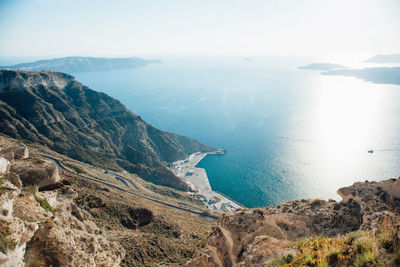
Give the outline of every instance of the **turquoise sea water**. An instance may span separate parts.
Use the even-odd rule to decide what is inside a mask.
[[[162,64],[153,64],[142,68],[101,72],[93,72],[74,74],[79,81],[98,91],[102,91],[118,99],[142,118],[160,129],[185,135],[215,147],[228,149],[228,154],[221,156],[207,156],[198,166],[206,169],[212,188],[225,194],[248,207],[263,206],[301,198],[337,198],[336,191],[339,187],[349,185],[358,180],[379,180],[400,176],[400,86],[373,84],[352,77],[325,76],[313,71],[298,70],[297,66],[313,62],[273,58],[255,58],[251,61],[244,61],[239,58],[186,58],[166,58]],[[373,154],[366,153],[371,149],[375,150]]]

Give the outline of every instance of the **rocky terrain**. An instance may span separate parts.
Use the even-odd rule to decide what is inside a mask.
[[[290,201],[278,206],[270,206],[265,208],[247,209],[240,209],[227,213],[222,216],[207,243],[207,251],[199,254],[196,258],[188,262],[186,266],[326,266],[400,266],[400,179],[392,179],[381,182],[358,182],[351,186],[339,189],[338,193],[343,199],[339,202],[332,200],[326,201],[317,199],[299,200]],[[306,255],[305,250],[309,243],[313,244],[313,254]],[[365,244],[357,245],[353,237],[358,235]],[[370,258],[365,258],[366,247],[374,245],[368,252]],[[331,246],[330,250],[325,251],[323,246],[315,245],[315,243]]]
[[[57,58],[46,60],[41,60],[33,62],[25,63],[9,66],[0,66],[0,69],[16,70],[33,71],[53,71],[69,73],[74,73],[92,71],[97,71],[119,69],[127,69],[141,67],[145,66],[151,63],[159,63],[162,61],[156,60],[147,60],[135,57],[125,58],[105,58],[83,57],[65,57],[63,58]]]
[[[377,182],[360,182],[337,190],[343,201],[312,199],[293,200],[277,206],[251,209],[238,209],[218,215],[207,209],[202,200],[184,191],[186,185],[166,168],[170,162],[184,158],[192,152],[207,151],[214,149],[188,138],[156,129],[128,110],[118,101],[81,85],[69,74],[44,72],[0,71],[0,266],[219,266],[400,266],[400,178]]]
[[[67,182],[62,180],[55,163],[36,156],[30,157],[28,148],[9,143],[5,144],[2,138],[0,164],[0,249],[0,266],[7,266],[61,266],[118,266],[125,255],[125,251],[120,244],[110,241],[102,230],[97,227],[88,213],[78,207],[73,200],[76,195],[75,189],[62,184]],[[54,185],[58,188],[63,187],[66,192],[62,195],[55,191],[42,191],[50,185]]]
[[[0,126],[1,132],[12,137],[40,143],[58,152],[78,160],[111,169],[117,170],[124,169],[137,174],[143,178],[158,184],[169,186],[185,191],[189,187],[164,166],[168,163],[182,159],[195,152],[202,151],[210,151],[214,149],[186,137],[158,130],[127,109],[118,101],[104,94],[92,90],[76,81],[73,76],[61,73],[46,72],[0,71]]]
[[[210,233],[216,217],[210,213],[203,213],[204,206],[200,201],[183,192],[146,182],[137,176],[126,173],[115,173],[110,170],[106,173],[100,168],[80,162],[59,154],[43,146],[34,144],[28,146],[17,140],[0,136],[0,266],[156,266],[160,263],[183,263],[204,248],[206,238]],[[125,179],[121,181],[116,174]]]
[[[337,190],[343,201],[313,199],[289,201],[278,206],[250,209],[240,209],[222,214],[216,223],[217,216],[209,212],[203,212],[204,206],[200,201],[183,192],[146,182],[135,175],[124,172],[115,172],[77,161],[37,144],[27,145],[18,140],[0,135],[0,266],[213,266],[398,266],[400,262],[400,178],[379,182],[360,182]]]

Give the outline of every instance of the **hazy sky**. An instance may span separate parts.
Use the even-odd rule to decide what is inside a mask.
[[[56,56],[81,55],[104,56],[185,54],[320,54],[356,53],[367,54],[400,52],[400,0],[334,0],[330,1],[318,0],[139,0],[25,0],[0,0],[0,57],[27,56]]]

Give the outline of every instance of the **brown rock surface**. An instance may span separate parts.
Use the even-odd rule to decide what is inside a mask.
[[[382,221],[390,219],[394,224],[400,222],[400,201],[398,197],[400,193],[400,179],[391,179],[380,182],[359,182],[352,185],[338,190],[338,194],[344,199],[340,203],[333,200],[326,201],[315,199],[290,201],[278,206],[272,206],[264,208],[238,210],[223,214],[213,233],[209,238],[206,251],[187,263],[188,266],[270,266],[279,257],[296,252],[295,248],[291,248],[288,241],[322,235],[335,236],[361,229],[376,229]]]
[[[24,185],[38,185],[39,188],[47,186],[59,182],[60,178],[58,168],[56,164],[53,161],[44,159],[36,158],[28,158],[30,159],[17,160],[12,164],[11,171],[19,175],[21,180]]]
[[[59,180],[58,168],[53,163],[43,159],[34,158],[14,161],[10,166],[15,172],[6,172],[0,186],[0,229],[1,233],[0,240],[1,244],[0,251],[0,265],[7,267],[33,266],[119,266],[126,253],[122,246],[117,243],[108,241],[106,234],[96,226],[88,212],[81,209],[73,202],[73,198],[77,196],[75,192],[63,195],[55,191],[43,192],[36,192],[29,188],[22,187],[19,175],[23,178],[24,183],[38,185],[42,185]],[[75,191],[71,189],[67,191]]]

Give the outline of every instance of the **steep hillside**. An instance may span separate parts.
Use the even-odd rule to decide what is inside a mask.
[[[37,155],[30,155],[28,148],[14,143],[10,143],[1,138],[0,151],[0,260],[0,266],[85,266],[89,265],[118,266],[125,255],[125,251],[121,245],[115,242],[111,242],[103,232],[93,221],[90,215],[75,204],[72,196],[75,191],[69,187],[69,193],[61,194],[56,191],[43,191],[46,187],[55,185],[59,188],[68,183],[60,175],[56,164]]]
[[[76,81],[73,76],[61,73],[46,72],[0,71],[0,131],[12,137],[18,138],[41,143],[58,152],[69,156],[78,160],[112,169],[124,169],[135,173],[152,182],[177,188],[187,190],[187,185],[164,167],[166,163],[185,158],[190,154],[199,151],[210,151],[214,149],[186,137],[158,130],[127,109],[118,101],[104,94],[92,90]]]
[[[147,60],[135,57],[127,58],[105,58],[83,57],[65,57],[63,58],[57,58],[45,60],[41,60],[33,62],[25,63],[9,66],[0,66],[0,69],[16,70],[33,71],[53,71],[71,73],[93,71],[119,69],[127,69],[141,67],[145,66],[150,63],[159,63],[162,61],[156,60]]]
[[[80,162],[59,154],[38,144],[22,145],[22,141],[13,139],[0,135],[0,266],[156,266],[160,263],[183,263],[204,247],[205,241],[215,220],[215,215],[202,213],[203,204],[197,199],[183,192],[149,183],[132,174],[111,171],[105,172],[100,168]]]

